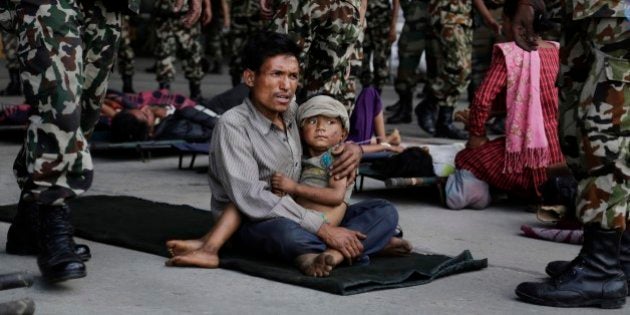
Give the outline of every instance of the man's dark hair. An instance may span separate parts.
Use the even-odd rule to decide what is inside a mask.
[[[266,59],[280,55],[290,55],[295,56],[298,61],[301,50],[297,44],[285,34],[270,32],[259,32],[252,36],[247,42],[242,52],[244,68],[258,73],[262,65]]]
[[[126,142],[143,141],[148,139],[149,129],[147,123],[139,120],[132,114],[125,110],[123,110],[115,115],[112,119],[110,127],[111,141],[114,142]]]

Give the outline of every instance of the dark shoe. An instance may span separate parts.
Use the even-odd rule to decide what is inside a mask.
[[[459,129],[453,125],[453,114],[454,108],[452,107],[440,106],[438,116],[435,128],[435,132],[434,136],[444,138],[459,139],[461,140],[468,139],[468,132]]]
[[[159,89],[165,89],[170,90],[170,83],[166,82],[160,82],[159,85]]]
[[[526,282],[519,285],[514,292],[525,302],[542,305],[558,307],[573,307],[596,306],[607,309],[614,308],[621,308],[625,303],[628,290],[626,278],[621,268],[619,259],[621,235],[618,231],[602,229],[598,226],[584,226],[584,242],[580,254],[571,262],[569,266],[556,276],[543,283]]]
[[[205,56],[203,59],[202,57],[200,64],[201,64],[201,68],[203,72],[204,73],[208,73],[210,69],[210,62],[207,57],[206,59]]]
[[[390,112],[397,112],[400,107],[400,101],[397,101],[397,102],[393,104],[386,107],[385,110],[385,111]]]
[[[198,82],[189,82],[189,84],[190,98],[194,100],[200,99],[202,95],[201,94],[200,83]]]
[[[9,73],[9,77],[10,81],[7,86],[4,90],[0,91],[0,96],[19,96],[23,94],[22,91],[20,72],[19,70],[10,70]]]
[[[222,65],[219,61],[215,61],[213,64],[213,67],[211,67],[208,73],[213,74],[222,74]]]
[[[437,112],[437,108],[435,107],[435,103],[430,101],[429,98],[425,98],[417,105],[414,111],[417,117],[417,121],[419,126],[426,132],[432,135],[435,133],[435,123]]]
[[[58,206],[40,205],[38,213],[39,217],[38,233],[38,237],[40,252],[37,258],[37,262],[43,278],[50,282],[58,282],[73,279],[81,278],[86,276],[86,269],[84,264],[81,260],[74,252],[73,229],[69,221],[69,217],[70,211],[68,207]]]
[[[626,229],[622,235],[621,239],[620,248],[619,260],[621,265],[621,268],[625,275],[629,288],[630,286],[630,229]],[[561,274],[567,269],[572,266],[570,261],[552,261],[546,266],[545,271],[552,278],[556,277]],[[630,296],[630,291],[627,295]]]
[[[33,203],[25,201],[21,199],[18,204],[18,210],[7,233],[6,252],[13,255],[37,255],[39,252],[37,241],[36,229],[34,227],[37,221],[36,207]],[[75,244],[74,249],[74,253],[84,262],[91,260],[91,252],[89,246],[82,244]]]
[[[134,89],[133,88],[133,77],[131,76],[123,75],[122,78],[123,84],[123,88],[122,88],[124,93],[135,93]]]
[[[411,114],[412,108],[412,97],[411,93],[400,93],[399,106],[398,110],[392,116],[388,118],[386,122],[390,124],[410,123],[412,120]]]

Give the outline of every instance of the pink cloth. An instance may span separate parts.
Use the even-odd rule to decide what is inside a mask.
[[[550,157],[549,143],[545,132],[542,107],[540,97],[540,57],[537,51],[528,52],[521,49],[513,42],[496,44],[494,49],[500,49],[505,57],[507,72],[506,107],[507,111],[506,126],[506,150],[504,168],[505,173],[521,173],[524,168],[536,169],[545,167],[549,165]]]

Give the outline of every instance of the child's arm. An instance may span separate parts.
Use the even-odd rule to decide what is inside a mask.
[[[293,196],[305,199],[315,203],[333,207],[343,203],[347,187],[347,178],[343,178],[339,180],[335,180],[331,177],[328,187],[320,188],[298,183],[280,173],[275,173],[272,178],[272,186],[274,190],[280,190]]]

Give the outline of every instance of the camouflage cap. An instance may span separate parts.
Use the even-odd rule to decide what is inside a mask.
[[[350,126],[348,112],[342,103],[332,97],[325,95],[319,95],[311,98],[299,106],[297,114],[297,120],[300,124],[304,119],[320,115],[328,117],[332,117],[340,119],[345,130],[349,133]]]

